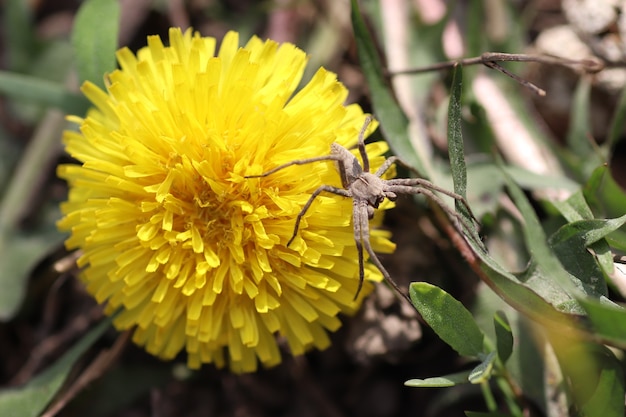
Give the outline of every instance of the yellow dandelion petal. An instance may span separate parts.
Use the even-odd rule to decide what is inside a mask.
[[[188,366],[195,369],[206,363],[229,367],[235,372],[249,372],[280,363],[281,357],[277,336],[284,338],[292,354],[301,354],[312,348],[324,349],[331,343],[328,334],[341,326],[338,313],[353,313],[381,275],[368,264],[362,293],[354,300],[358,284],[358,263],[351,221],[352,201],[335,195],[320,195],[301,220],[298,235],[288,248],[297,216],[313,191],[323,184],[342,187],[339,176],[332,162],[290,167],[263,178],[245,178],[293,160],[328,154],[333,141],[348,147],[354,145],[366,117],[358,105],[344,105],[348,92],[332,73],[322,68],[298,91],[306,64],[306,54],[295,46],[252,37],[242,48],[237,32],[228,32],[217,52],[215,39],[171,28],[168,43],[150,35],[147,46],[135,54],[125,47],[116,53],[121,68],[108,75],[106,92],[87,82],[81,89],[94,106],[85,118],[69,117],[81,130],[64,133],[65,149],[82,164],[59,166],[58,175],[68,181],[70,191],[58,228],[71,233],[65,246],[83,251],[78,261],[86,288],[100,303],[107,303],[106,314],[122,309],[113,324],[121,330],[134,328],[133,341],[155,355],[169,360],[186,350]],[[371,230],[371,240],[375,250],[388,253],[394,249],[387,232]],[[383,142],[366,145],[372,166],[378,168],[388,147]],[[376,215],[371,225],[380,225],[381,215]],[[367,133],[376,129],[373,122]]]

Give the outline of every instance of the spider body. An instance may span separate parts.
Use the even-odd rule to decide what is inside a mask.
[[[364,138],[366,130],[371,120],[368,116],[361,130],[358,140],[358,149],[362,159],[363,166],[349,150],[337,143],[331,143],[331,151],[329,155],[291,161],[259,175],[247,176],[246,178],[265,177],[290,166],[307,164],[322,161],[335,161],[337,170],[341,178],[342,188],[326,185],[322,185],[314,191],[297,216],[292,237],[287,243],[287,247],[291,244],[297,235],[301,220],[317,197],[324,192],[339,195],[353,200],[353,211],[352,216],[355,242],[357,247],[359,266],[359,285],[355,296],[355,300],[361,290],[364,278],[364,262],[363,249],[366,250],[371,260],[380,271],[388,283],[410,302],[409,298],[392,279],[374,252],[369,241],[369,220],[373,217],[375,210],[386,199],[394,201],[399,194],[422,194],[429,198],[439,205],[447,214],[463,224],[463,219],[448,207],[435,192],[440,192],[460,201],[471,214],[468,204],[463,197],[436,186],[429,181],[419,178],[393,179],[387,180],[382,178],[385,172],[395,163],[401,163],[406,166],[399,158],[393,156],[385,160],[378,170],[374,173],[369,172],[369,159],[365,149]]]

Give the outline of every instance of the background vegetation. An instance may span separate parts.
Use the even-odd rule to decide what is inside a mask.
[[[252,1],[38,1],[5,0],[1,5],[0,138],[0,340],[0,416],[40,415],[51,404],[63,415],[122,416],[218,415],[257,416],[450,416],[459,415],[624,416],[624,350],[626,343],[625,279],[620,261],[626,246],[626,195],[619,183],[624,176],[622,142],[626,104],[622,91],[621,20],[609,13],[605,26],[581,27],[587,20],[568,9],[573,2],[488,0],[454,3],[431,1]],[[115,66],[113,53],[119,45],[144,46],[146,34],[166,35],[168,26],[192,27],[218,39],[229,29],[295,43],[310,54],[309,71],[322,65],[336,72],[352,93],[350,99],[371,110],[382,124],[377,138],[387,140],[393,151],[436,184],[465,195],[482,228],[468,231],[466,240],[437,205],[423,199],[402,198],[386,222],[399,249],[383,261],[400,286],[407,289],[420,315],[382,285],[334,336],[331,349],[285,360],[279,367],[240,377],[208,366],[197,372],[186,370],[184,358],[166,364],[125,342],[125,335],[116,334],[74,276],[73,257],[62,249],[63,236],[54,227],[67,188],[55,175],[55,165],[68,161],[60,144],[65,114],[83,114],[88,104],[76,91],[80,79],[98,80]],[[505,67],[547,91],[547,97],[536,96],[505,75],[482,66],[392,77],[388,72],[478,55],[485,51],[562,53],[575,60],[592,53],[609,67],[597,74],[585,73],[583,67],[510,62]]]

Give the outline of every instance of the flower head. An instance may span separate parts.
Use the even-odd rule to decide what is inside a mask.
[[[94,105],[85,118],[70,117],[81,129],[64,133],[68,153],[83,164],[59,166],[59,175],[68,181],[70,192],[58,227],[71,233],[65,246],[83,250],[78,263],[88,291],[101,303],[107,303],[107,313],[122,310],[113,323],[120,330],[136,327],[132,340],[160,358],[171,359],[184,349],[192,369],[209,362],[221,367],[227,362],[236,373],[254,371],[259,361],[266,367],[281,362],[277,336],[286,341],[291,353],[298,355],[313,347],[323,349],[329,345],[328,333],[341,326],[337,314],[354,312],[373,285],[366,281],[359,299],[353,300],[358,284],[358,266],[351,222],[352,201],[331,194],[319,197],[303,219],[296,240],[287,248],[298,212],[320,184],[342,185],[332,162],[290,167],[264,178],[246,178],[292,160],[328,154],[333,141],[348,147],[354,145],[366,117],[357,105],[344,106],[347,91],[334,74],[321,68],[308,83],[296,93],[307,60],[304,52],[290,44],[279,44],[254,37],[241,49],[236,32],[227,33],[216,55],[216,39],[172,28],[167,48],[157,36],[148,37],[148,45],[135,55],[126,48],[116,53],[121,68],[108,75],[106,92],[87,82],[81,89]],[[394,248],[384,232],[373,230],[370,238],[376,250],[389,253]],[[374,167],[383,161],[384,143],[367,145]],[[368,266],[366,280],[381,280],[378,271]]]

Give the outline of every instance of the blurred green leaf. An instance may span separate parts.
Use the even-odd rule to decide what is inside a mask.
[[[593,329],[596,334],[612,345],[626,349],[626,309],[616,305],[608,301],[600,302],[586,298],[582,298],[578,301],[587,313]]]
[[[483,412],[465,411],[465,415],[468,417],[512,417],[510,416],[512,415],[503,413],[497,412]]]
[[[551,202],[559,211],[564,218],[569,222],[572,222],[587,219],[585,220],[593,219],[593,213],[586,201],[582,192],[580,189],[575,192],[565,201],[560,201],[556,200]]]
[[[19,0],[6,0],[2,15],[2,22],[3,34],[6,38],[4,42],[8,55],[8,62],[10,70],[22,72],[27,71],[33,56],[37,54],[40,46],[35,35],[35,30],[29,4],[27,1]]]
[[[427,166],[413,150],[408,135],[408,120],[392,94],[387,80],[384,75],[383,67],[376,47],[362,17],[356,0],[351,0],[352,8],[351,15],[360,64],[370,90],[374,111],[380,123],[381,129],[394,154],[401,155],[405,162],[416,169],[424,178],[428,178]]]
[[[623,88],[611,122],[609,132],[606,143],[601,146],[606,150],[607,159],[610,159],[610,155],[615,146],[622,136],[623,129],[626,124],[626,87]]]
[[[497,357],[496,351],[492,351],[483,359],[479,365],[472,369],[468,378],[469,382],[473,384],[480,384],[489,380],[491,376],[493,369],[494,363]]]
[[[621,364],[616,360],[603,368],[595,391],[590,399],[582,408],[582,414],[586,416],[609,417],[619,417],[624,416],[624,388],[623,373],[621,370]]]
[[[589,109],[591,85],[591,79],[588,77],[582,77],[579,82],[573,99],[569,130],[566,138],[569,149],[577,156],[579,162],[574,166],[584,171],[580,173],[580,177],[587,178],[591,171],[596,167],[605,161],[600,156],[597,148],[592,146],[591,131],[590,109]]]
[[[621,364],[610,350],[601,345],[587,342],[576,338],[556,338],[552,337],[551,341],[565,380],[571,392],[571,402],[581,411],[580,415],[592,417],[624,417],[624,377]]]
[[[11,174],[10,180],[2,194],[0,202],[0,284],[4,290],[0,292],[0,320],[8,320],[17,312],[29,278],[29,273],[43,257],[61,242],[63,235],[57,231],[55,223],[60,216],[58,205],[53,202],[39,206],[33,207],[35,194],[42,191],[35,184],[41,183],[42,176],[48,173],[41,168],[51,164],[60,150],[59,139],[65,123],[63,114],[55,110],[49,110],[39,124],[14,170]],[[36,217],[27,230],[22,224],[25,217],[30,215]]]
[[[44,105],[58,108],[65,113],[72,114],[84,114],[89,102],[85,98],[80,95],[69,92],[62,84],[44,80],[40,78],[0,71],[0,93],[12,98],[17,98]]]
[[[486,50],[484,49],[486,40],[484,34],[484,17],[483,2],[477,1],[479,2],[472,2],[468,4],[467,19],[467,26],[465,34],[469,56],[478,56]]]
[[[405,386],[414,387],[428,388],[449,387],[461,384],[465,384],[468,383],[469,371],[464,371],[462,372],[456,373],[438,377],[434,377],[423,379],[410,379],[404,383]]]
[[[467,166],[468,188],[468,198],[475,215],[479,218],[486,213],[493,213],[498,209],[500,197],[504,186],[504,178],[502,174],[502,170],[508,173],[522,188],[530,190],[562,190],[574,192],[580,189],[580,185],[572,180],[564,176],[551,176],[544,174],[538,174],[517,166],[498,167],[494,162],[488,161],[469,162]]]
[[[26,233],[13,230],[0,232],[0,288],[0,322],[7,321],[14,317],[22,303],[28,282],[28,276],[38,263],[64,240],[65,236],[53,228],[46,231],[38,230],[31,233]]]
[[[483,343],[484,335],[477,325],[469,311],[459,302],[442,289],[425,282],[415,282],[410,285],[409,290],[410,297],[414,305],[424,319],[440,338],[458,352],[461,356],[478,357],[483,351]]]
[[[499,357],[503,364],[508,360],[512,353],[513,349],[513,342],[514,342],[512,330],[505,313],[502,311],[497,311],[493,320],[495,331],[498,357]]]
[[[155,366],[148,366],[144,363],[133,364],[124,362],[123,366],[116,366],[107,371],[101,378],[90,384],[89,389],[81,394],[80,400],[72,402],[66,411],[67,415],[98,417],[109,417],[121,414],[134,403],[150,395],[151,391],[163,387],[172,380],[172,369],[171,364],[165,363]]]
[[[120,21],[120,5],[118,1],[104,0],[85,0],[81,6],[76,16],[72,36],[72,42],[76,56],[76,63],[81,83],[88,80],[104,89],[104,74],[115,70],[115,52],[117,48],[117,39]]]
[[[20,388],[5,389],[0,391],[0,415],[9,417],[35,417],[41,414],[62,386],[75,363],[92,344],[109,328],[112,318],[106,319],[96,327],[90,331],[76,344],[56,362]]]

